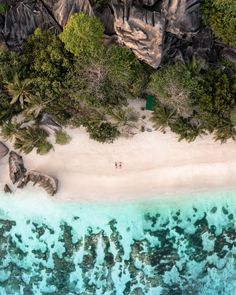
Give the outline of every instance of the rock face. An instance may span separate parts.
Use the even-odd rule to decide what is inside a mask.
[[[30,171],[26,173],[23,179],[19,182],[18,187],[22,188],[28,184],[29,182],[33,182],[34,185],[37,185],[36,184],[45,189],[48,194],[53,196],[57,191],[58,187],[58,180],[55,178],[39,172],[35,171]]]
[[[176,35],[180,36],[184,34],[190,34],[198,31],[200,27],[200,0],[163,0],[163,8],[162,13],[164,14],[166,21],[166,31]]]
[[[0,143],[0,160],[8,154],[9,150],[7,146],[1,142]]]
[[[66,0],[68,1],[60,0],[21,0],[11,1],[7,0],[6,3],[12,6],[10,8],[6,13],[4,19],[0,19],[0,41],[2,45],[6,44],[10,49],[18,49],[26,38],[31,34],[32,34],[37,27],[44,29],[53,29],[55,33],[59,33],[68,20],[71,14],[82,11],[92,16],[94,15],[89,0]]]
[[[48,194],[53,195],[57,192],[58,188],[58,180],[55,178],[47,175],[40,172],[34,171],[28,171],[28,173],[25,167],[24,168],[23,158],[15,152],[11,151],[10,154],[9,160],[10,180],[11,178],[13,184],[17,183],[17,188],[22,188],[26,186],[29,182],[33,182],[34,185],[37,184],[41,187],[45,189]],[[6,184],[5,188],[9,193],[8,188],[9,188]]]
[[[235,64],[233,65],[236,65],[236,49],[225,47],[221,52],[221,56],[231,62]]]
[[[22,156],[12,151],[10,152],[9,161],[9,166],[10,178],[13,184],[17,183],[18,182],[23,179],[26,172],[27,171],[24,165]]]
[[[47,113],[43,113],[42,117],[40,119],[39,124],[40,128],[44,129],[47,133],[52,134],[61,129],[61,126],[53,120],[53,119],[51,115]]]
[[[10,48],[17,49],[29,35],[33,33],[36,28],[39,27],[43,29],[53,28],[56,33],[60,31],[60,27],[48,11],[43,3],[39,0],[31,1],[33,0],[25,0],[23,1],[16,1],[15,5],[12,5],[5,15],[5,19],[4,26],[2,33],[8,47]]]
[[[176,37],[181,38],[186,36],[190,37],[199,30],[200,24],[200,13],[199,15],[200,0],[165,0],[161,1],[149,0],[143,0],[136,6],[131,0],[112,0],[112,6],[114,11],[115,21],[114,27],[120,43],[123,44],[132,49],[136,56],[150,65],[155,68],[159,66],[162,60],[163,54],[163,47],[165,46],[166,34],[169,33],[174,34]],[[150,10],[146,8],[147,6],[151,6]]]
[[[113,0],[113,6],[115,18],[115,30],[118,37],[118,42],[132,49],[135,54],[139,59],[143,60],[150,65],[156,69],[159,65],[161,60],[164,29],[165,22],[160,13],[155,11],[153,12],[146,10],[142,8],[138,8],[133,6],[127,7],[127,3],[122,2],[119,0]]]
[[[63,27],[67,22],[70,16],[74,13],[79,12],[83,12],[89,15],[90,16],[94,16],[94,13],[89,1],[90,0],[53,0],[55,1],[49,0],[42,0],[48,8],[49,8],[59,25]]]
[[[131,49],[139,59],[156,68],[166,61],[172,58],[183,60],[187,60],[193,55],[199,55],[204,58],[207,59],[214,54],[211,31],[199,31],[200,27],[200,4],[201,0],[110,0],[110,4],[102,11],[95,11],[88,0],[1,0],[10,5],[10,9],[4,16],[0,16],[0,45],[15,49],[19,48],[24,40],[38,27],[45,29],[50,28],[56,32],[60,32],[72,14],[76,12],[84,12],[89,15],[99,17],[105,28],[105,33],[111,37],[106,39],[104,44],[108,44],[116,42],[126,46]],[[224,52],[224,55],[231,59],[235,60],[234,53]]]

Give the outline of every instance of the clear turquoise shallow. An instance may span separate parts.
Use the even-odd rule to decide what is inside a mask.
[[[236,189],[226,192],[213,192],[193,194],[169,198],[161,197],[150,200],[121,203],[76,203],[55,201],[41,194],[31,194],[24,192],[12,197],[0,193],[0,294],[41,294],[70,295],[74,294],[89,295],[121,295],[125,294],[142,295],[156,295],[160,294],[169,295],[212,294],[236,295]]]

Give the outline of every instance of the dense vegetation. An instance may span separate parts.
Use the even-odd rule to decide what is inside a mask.
[[[165,127],[170,127],[171,130],[179,135],[179,139],[193,140],[199,135],[207,133],[213,133],[216,140],[226,141],[229,138],[236,138],[235,119],[234,111],[236,106],[236,70],[232,65],[231,67],[207,65],[193,61],[192,65],[186,66],[177,63],[167,66],[151,75],[149,86],[149,90],[158,98],[158,103],[153,114],[153,120],[156,128],[165,131]]]
[[[203,0],[202,11],[204,22],[207,25],[211,26],[215,36],[227,44],[231,46],[236,46],[236,37],[235,39],[236,33],[236,0]]]
[[[60,36],[54,35],[51,30],[44,31],[37,29],[28,39],[20,52],[9,51],[4,48],[0,48],[0,123],[2,136],[6,139],[12,140],[16,149],[26,153],[30,152],[35,148],[39,154],[44,154],[53,148],[52,141],[49,135],[54,134],[54,144],[66,144],[71,140],[62,128],[67,126],[74,127],[84,126],[89,133],[91,138],[101,142],[112,142],[125,130],[138,120],[137,114],[128,108],[128,101],[146,92],[155,96],[157,103],[153,113],[153,120],[154,126],[164,132],[167,127],[179,135],[179,139],[193,140],[200,134],[213,133],[216,140],[225,141],[229,138],[236,139],[236,68],[224,60],[214,65],[209,65],[202,61],[194,58],[190,64],[170,63],[155,71],[140,63],[127,48],[112,45],[106,48],[103,44],[103,36],[104,28],[97,18],[89,17],[82,13],[73,14]],[[210,0],[203,3],[204,18],[212,27],[216,36],[229,44],[234,45],[236,7],[234,1],[216,0]],[[48,120],[59,126],[56,130],[45,125],[43,118],[46,113]],[[226,18],[223,25],[220,16],[221,12]]]
[[[103,28],[98,20],[81,13],[72,16],[64,30],[59,36],[54,35],[50,30],[46,31],[37,30],[28,39],[20,53],[10,52],[4,48],[0,50],[0,121],[2,125],[2,133],[5,137],[12,131],[14,136],[7,137],[15,140],[15,147],[27,153],[35,147],[41,154],[51,149],[52,145],[47,141],[48,133],[44,131],[40,132],[42,114],[47,113],[55,121],[63,126],[72,126],[77,127],[83,125],[93,138],[101,142],[111,142],[120,134],[119,127],[120,122],[117,118],[117,113],[124,112],[123,107],[127,105],[127,100],[138,96],[146,80],[146,74],[143,67],[140,63],[128,49],[114,46],[107,48],[103,46],[102,40]],[[55,135],[55,143],[64,144],[70,140],[61,129]],[[21,114],[21,121],[17,123],[17,128],[15,128],[16,116]],[[36,141],[37,133],[41,139]]]

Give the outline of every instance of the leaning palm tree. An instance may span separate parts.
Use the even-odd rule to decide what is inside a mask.
[[[12,98],[10,104],[14,104],[18,102],[20,102],[21,108],[24,109],[24,104],[30,102],[32,95],[32,82],[28,79],[20,80],[18,74],[16,74],[13,79],[13,81],[5,81],[7,91]]]

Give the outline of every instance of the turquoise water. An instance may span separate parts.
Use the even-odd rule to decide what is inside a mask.
[[[70,295],[74,294],[89,295],[121,295],[125,294],[140,295],[156,295],[161,294],[167,295],[213,294],[236,295],[236,233],[235,229],[236,213],[236,191],[207,193],[176,197],[172,200],[158,197],[156,201],[152,200],[115,204],[93,203],[68,203],[55,201],[42,194],[29,195],[23,192],[13,197],[0,194],[0,294],[41,294]]]

